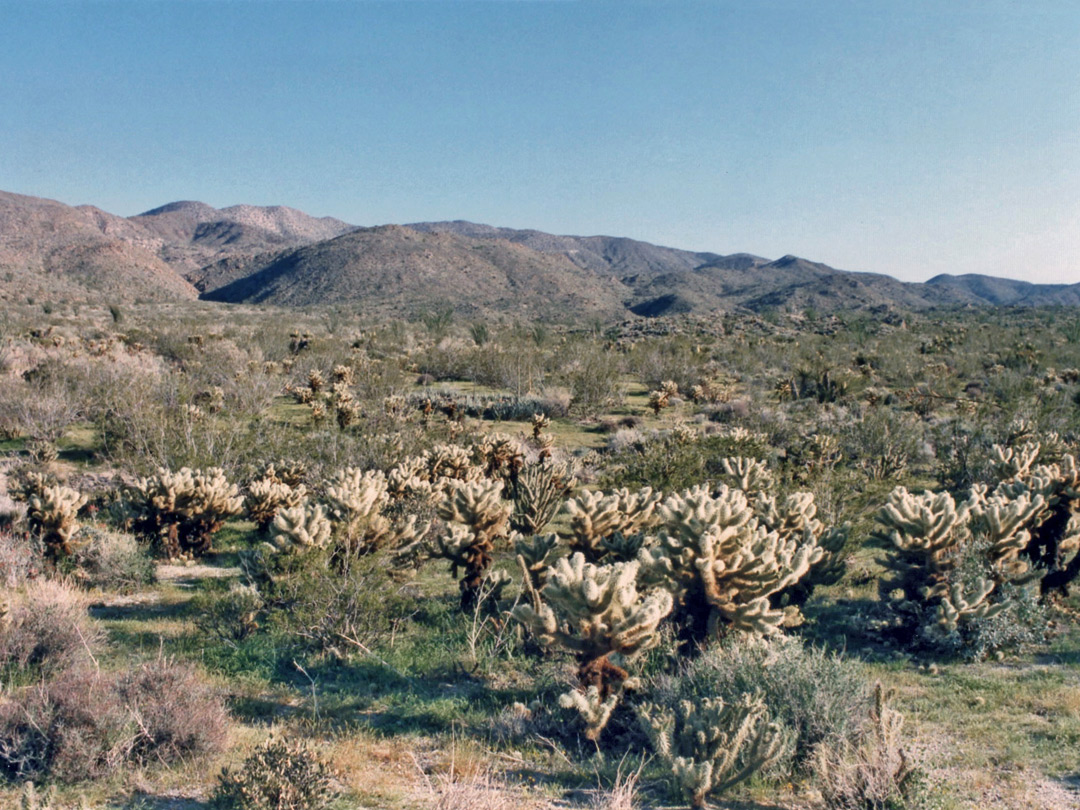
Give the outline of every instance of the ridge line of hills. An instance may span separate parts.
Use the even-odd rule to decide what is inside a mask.
[[[734,309],[811,308],[824,312],[883,307],[906,309],[972,305],[1080,305],[1080,284],[1038,284],[974,274],[937,276],[924,283],[902,282],[886,275],[844,271],[791,255],[772,260],[742,252],[728,255],[680,250],[622,237],[560,235],[459,221],[357,227],[330,217],[315,218],[290,207],[238,205],[218,209],[197,201],[173,202],[132,217],[119,217],[90,205],[70,206],[51,200],[0,191],[0,301],[55,297],[116,302],[201,299],[227,302],[303,306],[331,303],[353,303],[372,313],[403,314],[447,303],[464,313],[497,312],[530,316],[650,316]]]

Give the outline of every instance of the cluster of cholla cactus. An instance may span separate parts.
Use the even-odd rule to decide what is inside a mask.
[[[76,540],[79,529],[77,514],[87,503],[87,497],[74,489],[61,485],[43,486],[30,496],[27,502],[28,507],[27,518],[31,531],[39,535],[45,548],[46,557],[53,562],[60,560],[73,553],[78,544]]]
[[[574,654],[578,662],[579,688],[562,696],[559,701],[565,708],[576,708],[586,722],[588,739],[597,739],[625,690],[634,688],[636,681],[625,668],[636,656],[659,643],[658,625],[672,611],[673,601],[671,591],[657,587],[642,594],[637,588],[638,561],[622,562],[599,566],[588,563],[580,552],[560,559],[548,572],[542,590],[531,590],[532,603],[516,607],[512,614],[527,627],[542,645],[561,648]]]
[[[656,520],[655,512],[662,499],[662,494],[646,487],[636,492],[624,488],[608,495],[598,492],[583,492],[577,497],[567,501],[564,508],[570,519],[568,538],[571,553],[582,553],[587,562],[596,563],[607,559],[628,560],[635,557],[643,540],[642,532],[654,525]]]
[[[525,456],[516,440],[512,436],[496,432],[485,437],[473,447],[473,452],[484,475],[490,478],[501,478],[513,484],[525,463]]]
[[[670,406],[670,400],[678,395],[678,386],[674,381],[668,380],[662,382],[660,388],[649,393],[648,403],[655,415],[659,415],[660,411]]]
[[[547,460],[539,463],[524,466],[511,484],[510,491],[514,506],[510,524],[514,530],[527,535],[538,534],[548,525],[576,483],[570,464],[560,466]]]
[[[465,448],[455,444],[440,443],[420,455],[406,458],[388,473],[388,491],[393,499],[413,498],[433,504],[438,502],[453,482],[474,481],[483,477],[483,470],[475,464],[471,453]]]
[[[462,571],[460,583],[462,610],[470,610],[477,604],[492,563],[496,543],[507,538],[511,505],[502,499],[503,483],[499,481],[479,480],[454,482],[437,505],[437,516],[446,523],[445,529],[436,535],[426,549],[429,556],[449,560],[451,573],[456,577]]]
[[[260,532],[266,532],[280,510],[294,508],[303,504],[306,498],[306,488],[302,482],[283,472],[279,473],[274,464],[269,464],[261,476],[250,483],[245,494],[245,505],[248,516],[255,522]],[[295,482],[291,485],[285,478],[289,478]]]
[[[326,548],[331,540],[332,524],[327,516],[326,507],[320,504],[304,503],[292,507],[281,509],[276,515],[273,522],[274,535],[273,546],[277,551],[288,552],[317,548]]]
[[[1022,581],[1028,574],[1029,564],[1019,556],[1031,540],[1024,526],[1046,507],[1042,495],[1031,497],[1026,493],[1013,498],[998,494],[988,497],[982,488],[974,489],[969,500],[958,504],[948,492],[914,495],[901,487],[894,490],[877,517],[892,548],[885,562],[894,577],[882,581],[883,593],[903,592],[891,602],[905,616],[904,633],[913,634],[920,629],[932,636],[945,637],[973,619],[992,617],[1004,609],[1007,603],[990,599],[1003,581]],[[985,574],[968,583],[956,575],[965,548],[984,548]]]
[[[698,702],[682,701],[674,711],[651,704],[642,705],[637,709],[640,725],[648,736],[659,759],[670,769],[675,787],[693,808],[705,808],[707,796],[722,793],[775,762],[784,751],[782,731],[778,725],[769,721],[767,710],[762,698],[744,694],[738,702],[727,703],[720,698],[703,698]]]
[[[417,541],[426,533],[429,525],[417,526],[415,515],[411,515],[403,522],[392,522],[383,512],[390,502],[387,479],[381,471],[373,470],[366,472],[350,467],[339,471],[326,483],[325,494],[336,529],[336,546],[344,556],[356,556],[369,553],[383,547],[400,546]]]
[[[704,485],[668,497],[658,508],[659,521],[654,534],[640,552],[643,582],[668,588],[677,598],[676,619],[684,645],[698,645],[733,630],[759,635],[772,635],[798,611],[792,606],[785,609],[774,606],[770,599],[801,580],[825,555],[813,530],[773,528],[757,513],[744,492],[721,485],[714,492]]]
[[[236,485],[229,483],[220,467],[201,470],[186,467],[176,472],[160,468],[156,475],[138,481],[132,490],[130,500],[135,512],[134,524],[137,531],[159,543],[162,550],[170,557],[203,554],[211,548],[213,535],[222,527],[227,519],[242,513],[244,501]]]
[[[1080,470],[1074,457],[1065,453],[1057,463],[1039,464],[1040,444],[1032,442],[994,447],[994,467],[1001,480],[992,491],[980,484],[971,488],[967,500],[957,503],[948,492],[914,495],[901,488],[895,489],[877,517],[893,550],[886,562],[895,576],[883,584],[884,590],[897,589],[903,592],[903,600],[893,600],[910,614],[933,613],[933,623],[928,629],[936,634],[950,634],[974,619],[991,617],[1005,608],[999,585],[1009,582],[1021,585],[1038,580],[1042,596],[1055,592],[1067,593],[1068,585],[1080,575]],[[980,553],[984,574],[970,581],[963,581],[957,569],[965,554]]]
[[[731,401],[736,390],[733,381],[720,376],[710,376],[703,379],[701,383],[692,386],[690,394],[691,399],[697,404],[710,403],[723,403]]]

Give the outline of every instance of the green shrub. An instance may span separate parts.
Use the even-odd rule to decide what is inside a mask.
[[[814,747],[827,738],[852,740],[859,736],[872,699],[872,689],[859,665],[838,655],[814,648],[806,648],[796,639],[780,637],[769,642],[734,637],[729,641],[709,648],[675,675],[661,675],[654,678],[651,691],[654,702],[673,710],[683,700],[695,702],[705,698],[720,698],[729,703],[736,703],[746,694],[760,694],[770,718],[795,742],[790,757],[779,765],[786,772],[806,770]]]
[[[73,556],[73,562],[86,576],[86,584],[99,589],[130,593],[155,582],[155,566],[146,549],[130,534],[112,531],[99,526],[84,526],[79,533],[79,543]]]
[[[211,798],[211,807],[217,810],[321,810],[331,802],[335,794],[332,784],[333,774],[329,767],[302,743],[271,737],[254,752],[234,771],[224,768]]]

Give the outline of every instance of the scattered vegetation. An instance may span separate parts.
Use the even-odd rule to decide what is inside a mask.
[[[203,304],[70,308],[12,310],[0,335],[0,479],[0,678],[0,801],[124,807],[171,792],[220,808],[445,807],[702,807],[735,800],[750,806],[853,808],[1068,807],[1080,721],[1076,708],[1080,559],[1080,347],[1042,312],[1019,310],[901,313],[684,315],[589,327],[457,322],[450,309],[383,325],[341,310],[274,313],[238,306],[226,322]]]

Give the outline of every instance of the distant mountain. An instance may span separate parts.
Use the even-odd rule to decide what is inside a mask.
[[[1031,306],[1036,305],[1053,305],[1080,306],[1080,284],[1037,284],[1021,281],[971,274],[957,276],[942,274],[927,281],[926,286],[937,291],[947,291],[952,295],[967,298],[970,303],[978,304]]]
[[[353,229],[352,225],[330,217],[316,218],[295,209],[279,206],[263,207],[240,205],[217,209],[200,202],[183,201],[171,203],[136,216],[129,220],[161,239],[160,257],[186,276],[201,278],[200,269],[224,259],[249,258],[260,253],[308,244],[332,238]]]
[[[449,303],[462,312],[569,318],[584,316],[623,317],[629,313],[646,317],[732,309],[811,308],[821,311],[883,307],[922,309],[937,306],[1080,305],[1080,285],[1042,285],[978,275],[940,275],[923,284],[901,282],[885,275],[841,271],[794,255],[772,260],[753,255],[686,251],[621,237],[560,235],[459,221],[359,228],[331,217],[316,218],[290,207],[237,205],[219,209],[194,201],[175,202],[126,219],[90,206],[68,206],[55,201],[0,192],[0,301],[39,297],[104,298],[117,301],[193,299],[302,306],[347,302],[382,314],[400,314]]]
[[[117,302],[194,299],[198,292],[159,256],[159,241],[135,224],[91,206],[72,207],[52,200],[0,192],[0,301],[12,301],[34,298],[46,300],[61,297],[76,300],[99,298]]]
[[[398,225],[359,229],[336,238],[268,257],[265,266],[206,292],[203,296],[206,300],[293,305],[348,301],[361,303],[374,312],[406,312],[449,303],[462,312],[498,311],[533,316],[559,316],[589,314],[616,315],[623,311],[623,285],[584,272],[563,257],[545,254],[509,241],[477,239],[446,233],[426,233]]]

